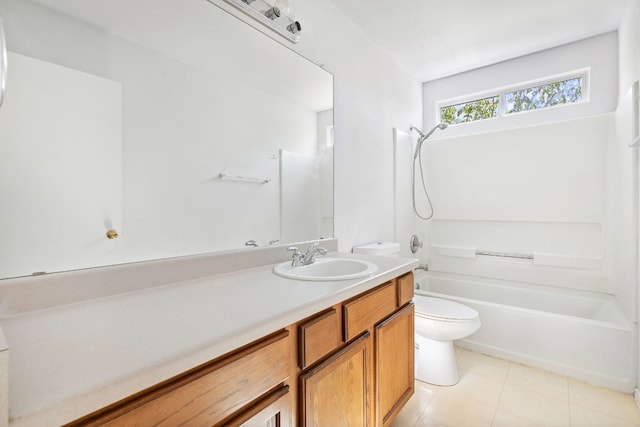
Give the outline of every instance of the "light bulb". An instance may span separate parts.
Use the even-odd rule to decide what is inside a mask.
[[[274,7],[276,7],[280,10],[283,15],[290,16],[291,10],[290,11],[289,1],[287,0],[275,0],[274,5]]]

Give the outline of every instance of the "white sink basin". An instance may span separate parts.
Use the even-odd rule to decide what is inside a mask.
[[[293,267],[289,261],[279,264],[274,267],[274,273],[282,277],[300,280],[317,281],[331,281],[346,280],[365,277],[374,274],[378,268],[375,264],[364,260],[343,258],[317,258],[313,264],[297,266]]]

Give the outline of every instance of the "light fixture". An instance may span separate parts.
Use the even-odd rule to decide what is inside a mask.
[[[264,15],[272,21],[281,16],[280,10],[276,7],[272,7],[263,13],[265,14]]]
[[[301,24],[288,16],[289,12],[288,0],[250,0],[223,0],[227,3],[270,28],[294,43],[299,42],[299,35],[301,31]]]

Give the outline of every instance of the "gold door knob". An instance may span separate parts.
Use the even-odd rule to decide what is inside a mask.
[[[112,230],[108,230],[106,234],[107,238],[111,240],[115,239],[119,237],[118,233],[116,230],[110,229]]]

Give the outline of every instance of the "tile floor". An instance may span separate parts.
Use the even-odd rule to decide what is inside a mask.
[[[457,348],[457,353],[460,382],[453,387],[439,387],[416,381],[415,394],[398,416],[391,427],[563,427],[623,427],[640,426],[640,411],[631,395],[597,387],[537,369]]]

